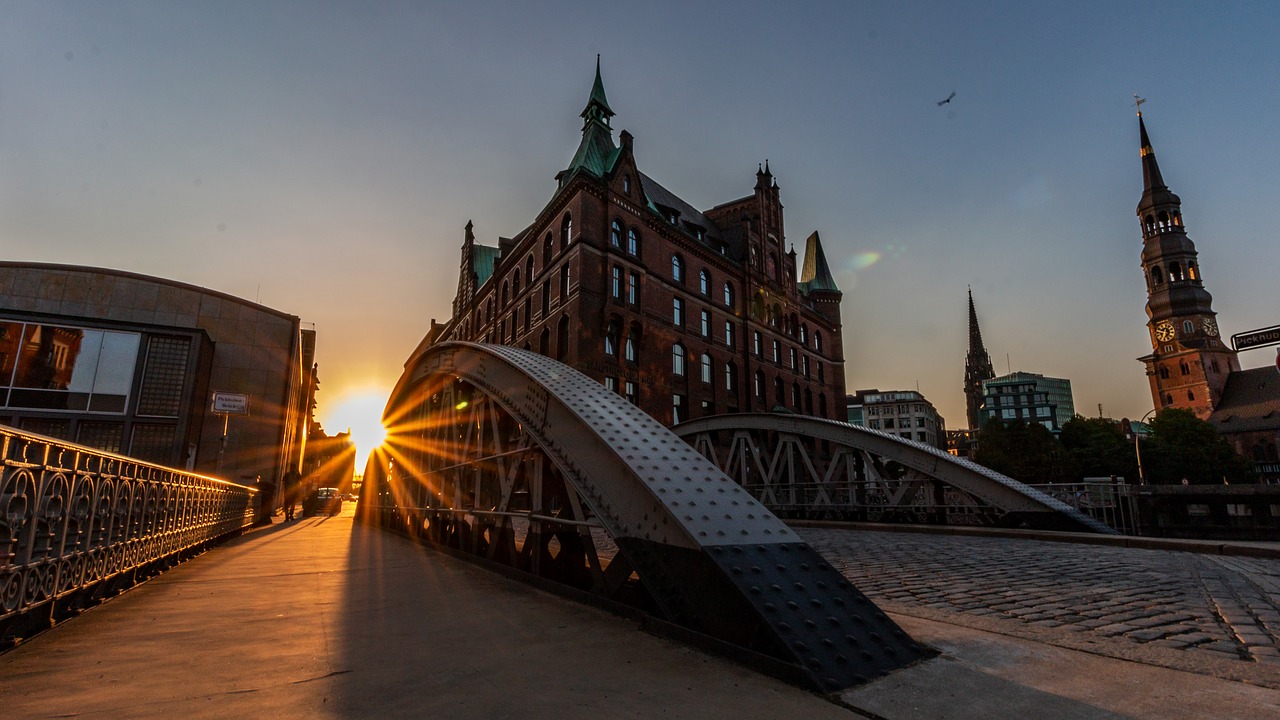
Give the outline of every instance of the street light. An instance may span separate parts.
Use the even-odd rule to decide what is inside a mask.
[[[1140,437],[1140,432],[1135,428],[1133,428],[1131,423],[1131,428],[1134,432],[1135,446],[1135,452],[1139,477],[1139,485],[1146,485],[1142,464],[1139,443]],[[1147,418],[1158,410],[1153,408],[1152,410],[1147,412],[1137,423],[1144,424]]]

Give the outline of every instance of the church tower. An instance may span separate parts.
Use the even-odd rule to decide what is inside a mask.
[[[1223,343],[1211,303],[1212,297],[1205,288],[1195,246],[1186,233],[1180,210],[1180,198],[1165,185],[1140,112],[1138,112],[1144,189],[1136,211],[1141,225],[1144,245],[1141,258],[1148,294],[1146,309],[1153,353],[1138,359],[1145,364],[1155,408],[1190,408],[1200,419],[1207,419],[1219,401],[1229,373],[1241,369],[1236,353]]]
[[[969,293],[969,349],[965,365],[965,391],[968,428],[976,431],[980,425],[980,411],[984,401],[983,382],[994,377],[994,372],[990,356],[984,347],[970,288]]]

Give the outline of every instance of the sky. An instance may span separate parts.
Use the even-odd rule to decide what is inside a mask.
[[[702,209],[750,194],[758,164],[768,159],[786,208],[787,241],[798,246],[817,229],[842,292],[847,389],[920,390],[953,427],[965,427],[963,381],[968,338],[966,289],[971,286],[986,347],[999,374],[1015,369],[1071,379],[1078,413],[1138,418],[1153,407],[1140,357],[1149,352],[1136,206],[1142,190],[1135,92],[1166,181],[1178,196],[1224,336],[1280,324],[1275,231],[1280,104],[1280,3],[1103,2],[538,2],[71,2],[0,0],[0,258],[122,269],[209,287],[297,315],[318,330],[319,418],[330,433],[372,422],[432,319],[447,320],[456,285],[463,228],[470,219],[485,245],[524,229],[553,195],[556,175],[574,156],[598,53],[615,129],[632,132],[638,168]],[[1245,368],[1272,363],[1274,348],[1241,354]]]

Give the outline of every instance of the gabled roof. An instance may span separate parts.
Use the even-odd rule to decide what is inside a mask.
[[[1266,366],[1230,373],[1215,411],[1209,419],[1221,432],[1228,433],[1280,429],[1280,375],[1273,367]]]
[[[667,219],[661,208],[670,208],[678,213],[683,224],[689,224],[702,228],[706,238],[720,238],[720,231],[716,224],[693,206],[664,187],[655,180],[643,173],[639,173],[642,191],[650,208]]]

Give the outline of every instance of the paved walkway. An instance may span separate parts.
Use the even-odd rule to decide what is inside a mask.
[[[1280,688],[1280,559],[1221,556],[1172,551],[1110,547],[1007,538],[803,528],[797,532],[882,607],[889,610],[1120,657]]]
[[[456,718],[887,718],[1256,718],[1280,716],[1280,690],[1076,650],[912,614],[894,615],[912,635],[944,651],[941,656],[844,694],[836,703],[636,629],[635,624],[538,591],[358,524],[348,514],[273,525],[227,543],[0,656],[0,707],[7,718],[84,717],[127,718],[418,718],[444,714]]]

